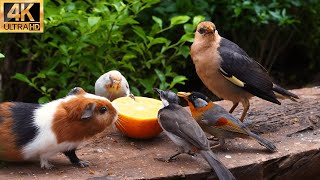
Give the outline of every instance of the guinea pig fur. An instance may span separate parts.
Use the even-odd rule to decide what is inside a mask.
[[[108,126],[115,122],[117,118],[117,112],[108,99],[102,97],[87,93],[81,88],[78,87],[71,90],[66,97],[44,104],[36,104],[17,102],[5,102],[0,104],[0,160],[9,161],[40,160],[41,168],[49,169],[53,167],[48,161],[50,157],[60,152],[64,153],[72,163],[83,167],[88,166],[88,163],[79,159],[75,153],[76,149],[81,142],[103,131]]]

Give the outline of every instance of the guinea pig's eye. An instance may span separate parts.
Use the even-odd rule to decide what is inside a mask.
[[[105,107],[101,107],[99,110],[100,113],[102,114],[106,112],[107,110],[107,108]]]

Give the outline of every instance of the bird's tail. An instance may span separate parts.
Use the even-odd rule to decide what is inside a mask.
[[[273,84],[273,90],[275,93],[277,97],[277,98],[282,99],[289,99],[296,102],[298,100],[295,100],[300,98],[296,95],[297,94],[292,93],[281,87],[275,84]]]
[[[203,157],[209,164],[214,170],[215,171],[217,175],[220,180],[234,180],[235,178],[232,174],[218,159],[214,153],[213,155],[213,152],[209,150],[205,151],[206,150],[201,150],[200,153]]]
[[[269,150],[273,152],[276,152],[277,150],[276,146],[271,142],[266,139],[265,139],[260,136],[253,133],[249,131],[247,132],[249,136],[257,140],[260,144],[264,146]]]

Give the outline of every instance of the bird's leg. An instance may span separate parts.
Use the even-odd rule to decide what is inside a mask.
[[[238,105],[240,103],[233,103],[233,105],[229,111],[229,113],[232,113]]]
[[[164,157],[157,158],[153,158],[159,161],[167,162],[171,162],[177,159],[176,158],[176,157],[184,152],[180,150],[175,154],[173,155],[168,158],[162,158]]]
[[[168,158],[168,162],[170,162],[177,159],[175,158],[183,152],[179,151],[177,153]]]
[[[215,145],[211,146],[210,145],[210,149],[218,148],[219,147],[224,145],[225,143],[225,139],[223,138],[219,138],[219,143]]]
[[[249,109],[250,105],[250,104],[248,99],[244,99],[242,102],[244,109],[241,116],[240,121],[243,122],[246,115]]]

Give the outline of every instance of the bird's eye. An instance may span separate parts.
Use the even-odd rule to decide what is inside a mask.
[[[196,96],[194,95],[191,96],[193,97],[191,98],[196,99]]]
[[[207,29],[208,28],[201,28],[197,31],[201,34],[202,34],[206,33]]]
[[[107,111],[107,108],[105,107],[101,107],[99,110],[100,113],[103,114]]]

